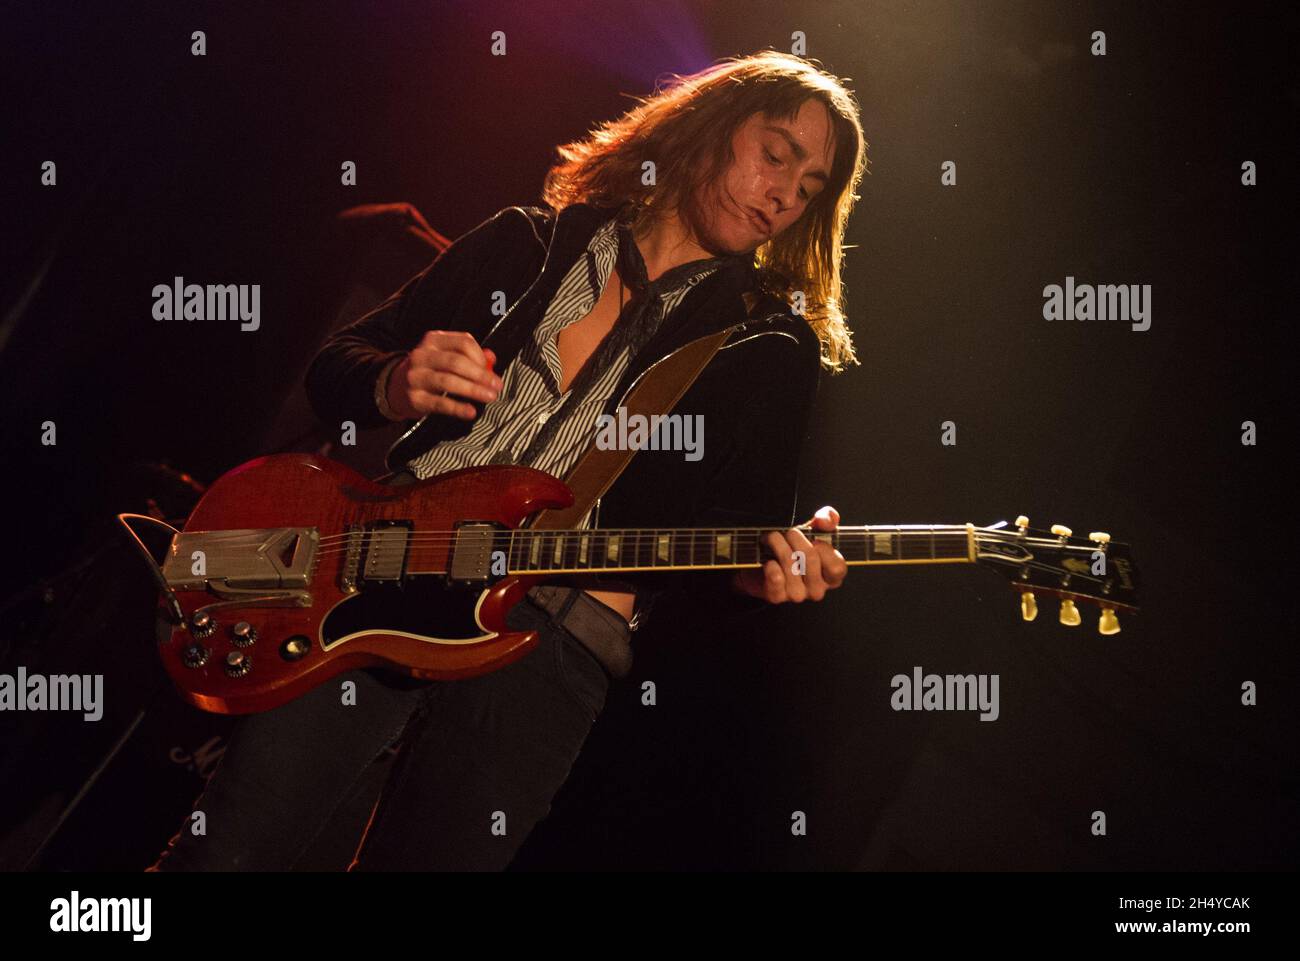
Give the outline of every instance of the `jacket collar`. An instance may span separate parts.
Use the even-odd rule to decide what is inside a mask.
[[[680,327],[682,322],[694,319],[689,328],[698,337],[744,321],[746,313],[741,294],[746,291],[758,291],[758,279],[752,253],[724,257],[721,266],[684,299],[680,306],[670,315],[668,327]],[[542,274],[555,273],[562,278],[586,249],[597,229],[614,217],[625,218],[628,212],[628,206],[600,206],[579,202],[565,207],[556,214],[545,211],[544,219],[553,220],[551,237]],[[704,316],[695,316],[702,308],[706,311]]]

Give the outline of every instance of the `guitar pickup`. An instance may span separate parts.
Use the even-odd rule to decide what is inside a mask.
[[[452,550],[448,566],[449,580],[453,583],[487,584],[492,578],[492,563],[498,525],[489,522],[465,521],[456,526]]]
[[[364,555],[361,566],[363,580],[373,582],[400,582],[404,579],[413,522],[404,520],[382,520],[369,526],[366,533]]]

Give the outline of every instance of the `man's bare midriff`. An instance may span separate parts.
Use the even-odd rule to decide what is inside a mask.
[[[617,611],[630,623],[633,614],[635,603],[635,594],[622,592],[585,590],[587,594]]]

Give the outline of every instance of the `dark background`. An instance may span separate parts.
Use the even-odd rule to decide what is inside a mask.
[[[1246,869],[1296,866],[1296,663],[1290,485],[1279,451],[1294,443],[1288,327],[1294,323],[1295,22],[1281,4],[819,3],[413,3],[4,5],[4,241],[0,400],[8,507],[3,593],[57,584],[56,597],[0,610],[5,671],[18,663],[110,672],[103,724],[0,716],[21,800],[5,811],[11,853],[39,834],[146,704],[143,724],[53,845],[46,867],[143,867],[177,826],[200,784],[183,759],[225,728],[162,691],[149,643],[150,579],[112,532],[112,513],[143,508],[139,462],[165,461],[203,483],[271,448],[277,416],[301,398],[300,377],[345,296],[336,213],[355,204],[407,201],[451,239],[506,205],[535,203],[555,146],[626,110],[661,77],[808,35],[807,54],[849,81],[861,104],[871,166],[848,234],[846,306],[862,365],[823,381],[804,453],[799,515],[833,503],[846,523],[993,523],[1019,514],[1132,543],[1143,577],[1143,611],[1114,636],[1056,624],[1054,604],[1026,625],[1007,586],[981,569],[858,569],[823,604],[787,605],[743,624],[684,626],[699,612],[663,609],[637,639],[637,668],[617,687],[553,813],[522,850],[517,868]],[[889,678],[917,665],[932,673],[999,673],[1002,717],[982,724],[974,713],[893,713]],[[153,321],[151,288],[180,274],[189,282],[262,284],[262,330],[242,334],[236,322]],[[1042,320],[1043,286],[1077,282],[1152,285],[1153,326]],[[58,447],[40,446],[40,422],[58,423]],[[58,162],[58,187],[40,186],[42,161]],[[488,54],[493,30],[507,32],[508,56]],[[657,683],[658,707],[639,705],[642,681]],[[1092,30],[1106,31],[1107,56],[1089,55]],[[793,810],[807,812],[808,836],[790,836]],[[958,423],[957,447],[939,445],[944,420]],[[340,185],[342,161],[357,162],[358,186]],[[1240,444],[1242,421],[1258,424],[1259,446]],[[194,29],[207,31],[207,56],[189,54]],[[1090,835],[1092,811],[1106,811],[1108,836]],[[1242,161],[1257,163],[1259,186],[1240,184]],[[957,163],[957,187],[939,185],[944,160]],[[1259,706],[1239,704],[1246,680],[1258,684]],[[66,573],[104,548],[109,559]]]

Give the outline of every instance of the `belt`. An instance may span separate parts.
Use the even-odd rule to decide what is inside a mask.
[[[553,585],[538,585],[529,590],[527,598],[550,615],[551,623],[566,630],[588,650],[613,678],[623,678],[630,672],[633,659],[628,622],[616,611],[577,588]]]

